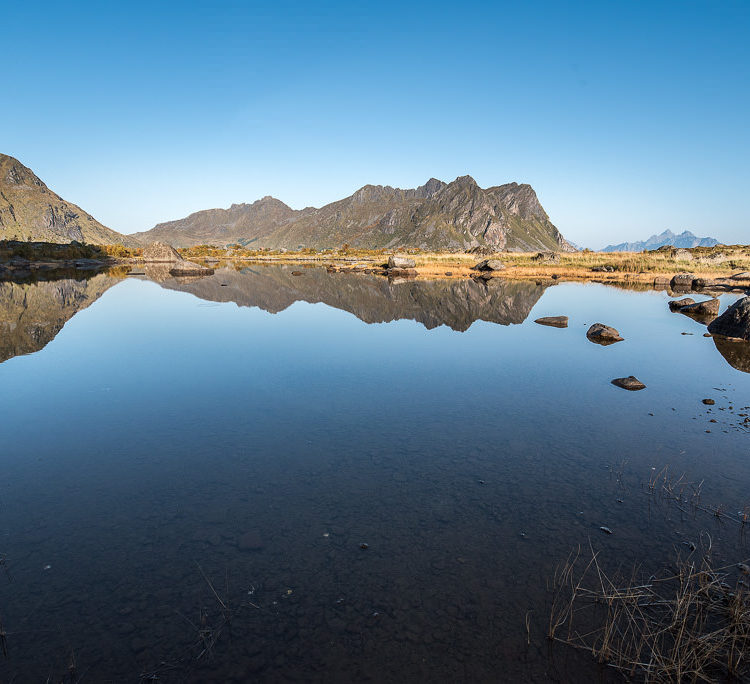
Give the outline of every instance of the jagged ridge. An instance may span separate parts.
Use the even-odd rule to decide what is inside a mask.
[[[278,200],[268,197],[251,204],[234,205],[227,210],[215,209],[195,213],[184,219],[158,225],[152,230],[136,234],[141,241],[164,240],[176,246],[239,243],[260,247],[296,249],[301,247],[334,248],[346,243],[354,247],[371,248],[419,247],[425,249],[446,249],[463,250],[479,246],[524,251],[543,249],[575,251],[551,222],[530,185],[513,183],[483,189],[469,176],[462,176],[449,184],[433,178],[416,189],[402,189],[377,185],[366,185],[349,197],[316,209],[293,210]]]

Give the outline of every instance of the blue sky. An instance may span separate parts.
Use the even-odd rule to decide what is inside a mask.
[[[433,176],[447,181],[469,173],[484,187],[514,180],[532,184],[554,223],[573,241],[596,248],[611,242],[643,238],[667,228],[714,236],[725,242],[750,242],[749,188],[750,3],[746,2],[598,2],[329,3],[251,2],[8,3],[2,9],[3,59],[0,117],[0,151],[19,158],[55,190],[116,230],[131,232],[205,208],[224,207],[270,194],[296,208],[333,202],[367,183],[413,187]]]

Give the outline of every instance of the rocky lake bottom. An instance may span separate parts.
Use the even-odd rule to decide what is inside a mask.
[[[705,323],[668,310],[668,292],[628,290],[597,284],[457,280],[392,282],[376,276],[259,265],[200,278],[90,274],[87,278],[0,284],[0,681],[192,682],[297,681],[618,681],[619,676],[586,653],[548,639],[554,571],[577,549],[596,554],[606,571],[649,577],[697,547],[737,580],[750,551],[740,513],[750,505],[750,352],[705,336]],[[656,477],[700,489],[700,506],[677,504],[652,487]],[[606,346],[589,342],[585,332],[597,321],[616,328],[624,341]],[[634,375],[647,387],[630,392],[610,383]],[[567,328],[537,325],[538,317],[568,316]],[[721,294],[722,311],[739,295]]]

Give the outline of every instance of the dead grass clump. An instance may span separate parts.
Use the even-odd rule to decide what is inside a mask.
[[[675,568],[642,581],[607,576],[600,565],[597,552],[591,551],[591,560],[583,561],[579,550],[557,569],[552,582],[554,597],[549,623],[548,638],[590,652],[599,662],[615,669],[628,677],[648,682],[713,682],[726,677],[740,678],[747,673],[750,654],[750,598],[745,563],[716,569],[710,562],[710,538],[701,555],[694,551],[686,559],[678,559]]]

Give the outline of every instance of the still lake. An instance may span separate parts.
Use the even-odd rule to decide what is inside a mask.
[[[700,322],[669,312],[667,292],[626,290],[600,284],[457,280],[395,282],[363,274],[327,274],[324,269],[254,266],[199,279],[94,277],[35,283],[0,282],[0,616],[7,655],[0,654],[1,681],[289,681],[585,681],[607,676],[591,657],[546,641],[550,607],[549,579],[573,548],[594,546],[606,565],[656,568],[670,562],[679,546],[710,532],[717,562],[735,563],[750,556],[747,542],[737,527],[708,514],[685,515],[649,497],[642,484],[663,467],[703,483],[702,500],[737,512],[750,502],[749,424],[750,361],[741,348],[721,351]],[[588,341],[584,333],[596,321],[617,327],[625,341],[605,348]],[[611,386],[611,379],[633,374],[648,386],[640,393]],[[535,317],[569,315],[566,330],[540,326]],[[738,296],[722,294],[722,310]]]

